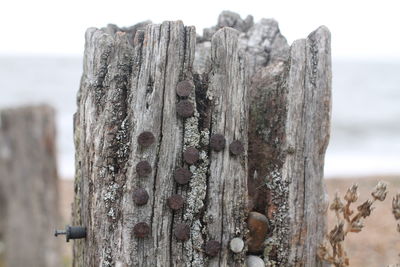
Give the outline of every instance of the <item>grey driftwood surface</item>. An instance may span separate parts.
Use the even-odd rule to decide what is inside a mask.
[[[267,266],[316,266],[320,264],[316,256],[316,249],[324,235],[326,206],[323,179],[324,154],[329,138],[331,98],[330,33],[325,27],[319,28],[306,39],[298,40],[290,47],[280,32],[276,21],[264,19],[255,24],[250,16],[243,20],[235,13],[223,11],[218,20],[218,24],[196,37],[195,28],[184,26],[181,21],[158,24],[147,22],[127,28],[119,28],[113,24],[101,29],[87,29],[83,73],[78,98],[78,110],[74,117],[76,158],[75,193],[73,224],[87,226],[88,238],[74,242],[74,266],[245,266],[246,250],[236,255],[229,250],[229,241],[236,236],[250,243],[246,220],[249,211],[257,211],[268,216],[270,228],[261,257]],[[180,100],[176,93],[177,83],[184,80],[190,81],[196,87],[187,98],[195,107],[194,116],[184,119],[177,115],[176,105]],[[193,175],[188,185],[177,185],[173,177],[174,170],[179,167],[189,168]],[[181,194],[185,200],[184,209],[173,212],[166,206],[166,199],[173,194]],[[199,149],[200,159],[194,166],[185,164],[181,154],[190,146]],[[149,195],[149,203],[138,207],[133,201],[131,192],[138,187],[146,189]],[[210,149],[209,141],[212,134],[223,134],[226,139],[225,149],[219,153]],[[174,235],[175,228],[181,222],[190,226],[190,237],[186,242],[178,241]],[[152,131],[156,142],[146,149],[140,146],[137,138],[142,131]],[[146,222],[151,228],[147,238],[136,238],[132,231],[138,222]],[[152,166],[152,173],[146,177],[138,177],[135,164],[146,159]],[[207,255],[205,245],[211,239],[221,243],[221,251],[214,257]],[[235,156],[229,152],[229,143],[238,139],[244,144],[244,154]]]
[[[48,267],[61,266],[60,258],[59,243],[54,237],[53,230],[59,224],[58,201],[58,183],[55,144],[55,127],[54,110],[47,106],[36,106],[0,110],[0,189],[2,230],[5,247],[5,266],[10,267],[30,266],[37,267]]]

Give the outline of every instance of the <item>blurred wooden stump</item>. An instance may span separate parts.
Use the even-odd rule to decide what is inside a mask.
[[[0,238],[4,238],[5,250],[5,261],[7,267],[14,267],[29,266],[33,267],[60,266],[58,244],[52,233],[58,221],[58,181],[56,163],[54,110],[47,106],[36,106],[2,110],[0,114],[0,208],[1,215],[0,220]]]

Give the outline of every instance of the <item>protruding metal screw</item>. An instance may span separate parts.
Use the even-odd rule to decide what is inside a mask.
[[[210,146],[214,151],[218,152],[223,150],[225,146],[226,142],[225,137],[221,134],[215,134],[211,136],[210,141]]]
[[[236,140],[232,142],[229,147],[231,154],[235,155],[236,156],[242,154],[244,151],[244,147],[242,143],[240,141]]]
[[[176,108],[178,115],[184,118],[187,118],[193,116],[194,112],[194,107],[192,103],[188,100],[182,100],[177,104]]]
[[[148,224],[144,222],[139,222],[133,227],[133,231],[134,235],[138,238],[143,238],[148,236],[150,232],[150,228]]]
[[[188,97],[192,91],[193,90],[193,86],[191,82],[187,80],[186,80],[179,82],[177,85],[176,92],[178,96],[183,97]]]
[[[197,162],[199,159],[199,151],[194,147],[188,147],[185,151],[183,155],[183,158],[185,162],[189,164],[193,164]]]
[[[219,253],[221,249],[221,245],[220,242],[213,240],[209,240],[205,245],[205,252],[208,256],[213,257],[217,256]]]
[[[180,167],[176,169],[174,173],[174,178],[177,183],[181,185],[183,185],[187,184],[190,180],[191,176],[192,178],[192,173],[188,170],[184,168]]]
[[[178,194],[177,194],[170,196],[167,200],[167,204],[169,208],[171,208],[173,210],[178,210],[182,208],[184,204],[184,200],[182,196]]]
[[[136,171],[140,177],[146,176],[150,174],[152,172],[152,168],[149,162],[147,161],[140,161],[136,166]]]
[[[66,226],[65,230],[55,230],[55,234],[56,238],[58,235],[66,235],[66,242],[69,242],[70,239],[79,239],[86,238],[87,233],[86,232],[86,227],[78,226]]]
[[[133,191],[133,199],[136,204],[140,206],[144,205],[148,202],[149,196],[146,190],[142,188],[138,188]]]
[[[151,145],[155,142],[155,138],[152,132],[148,131],[143,131],[138,137],[138,142],[141,146],[145,147],[149,147]]]
[[[184,223],[180,223],[176,225],[174,232],[174,234],[177,239],[181,241],[186,241],[189,239],[190,235],[190,226]]]

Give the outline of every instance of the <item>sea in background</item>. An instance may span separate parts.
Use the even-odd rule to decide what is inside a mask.
[[[333,60],[333,103],[331,139],[326,156],[325,165],[325,177],[341,177],[383,175],[400,175],[400,62],[387,62],[344,60]],[[18,57],[6,56],[0,56],[0,108],[6,108],[24,105],[48,103],[57,109],[58,148],[58,155],[59,173],[62,178],[72,178],[74,174],[73,124],[72,120],[76,107],[76,93],[79,87],[80,78],[82,71],[82,57],[22,56]]]

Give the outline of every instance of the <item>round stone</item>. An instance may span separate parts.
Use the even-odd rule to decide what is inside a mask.
[[[231,251],[235,253],[239,253],[243,251],[244,246],[244,242],[241,238],[235,237],[237,238],[233,238],[230,242],[230,247]]]
[[[191,82],[187,80],[186,80],[179,82],[177,85],[176,92],[178,96],[183,97],[188,97],[193,90],[194,88]]]
[[[215,134],[211,136],[210,141],[210,146],[214,151],[218,152],[223,150],[225,146],[226,142],[226,141],[224,136],[220,134]]]
[[[138,206],[144,205],[148,202],[149,196],[146,190],[142,188],[138,188],[133,191],[133,200]]]
[[[149,175],[152,171],[152,168],[149,162],[147,161],[140,161],[136,166],[136,170],[137,172],[140,177]]]
[[[199,152],[196,148],[192,147],[188,147],[185,151],[183,155],[183,158],[185,162],[189,164],[193,164],[197,162],[199,159]]]
[[[184,118],[187,118],[193,116],[194,112],[194,107],[192,103],[188,100],[182,100],[177,104],[176,108],[178,115]]]
[[[246,266],[249,267],[264,267],[265,265],[264,261],[259,257],[258,256],[250,255],[246,257]]]
[[[184,200],[182,196],[177,194],[171,196],[167,199],[167,203],[168,207],[172,209],[173,210],[178,210],[182,208],[184,204]]]
[[[138,223],[134,226],[133,231],[134,235],[138,238],[143,238],[148,236],[150,232],[150,228],[148,224],[144,222],[139,222],[141,223]]]
[[[264,242],[267,236],[269,229],[268,221],[267,217],[263,214],[253,211],[249,213],[249,218],[248,216],[247,224],[249,231],[249,236],[247,244],[248,246],[248,251],[251,253],[259,253],[263,251],[264,247]]]
[[[208,256],[213,257],[217,256],[219,253],[221,249],[221,245],[220,242],[213,240],[209,241],[205,244],[205,252]]]
[[[242,154],[244,152],[244,148],[242,143],[240,141],[236,140],[234,141],[230,144],[229,149],[231,153],[232,154],[236,156]]]
[[[187,169],[180,167],[176,169],[174,173],[174,178],[177,183],[181,185],[184,185],[188,183],[189,182],[191,177],[192,177],[192,173]]]
[[[176,225],[174,232],[175,237],[179,240],[182,241],[186,241],[189,239],[190,235],[190,226],[186,224],[182,223],[180,223]]]
[[[141,146],[146,147],[150,146],[151,145],[155,142],[155,138],[152,132],[147,131],[143,131],[138,137],[138,142]]]

